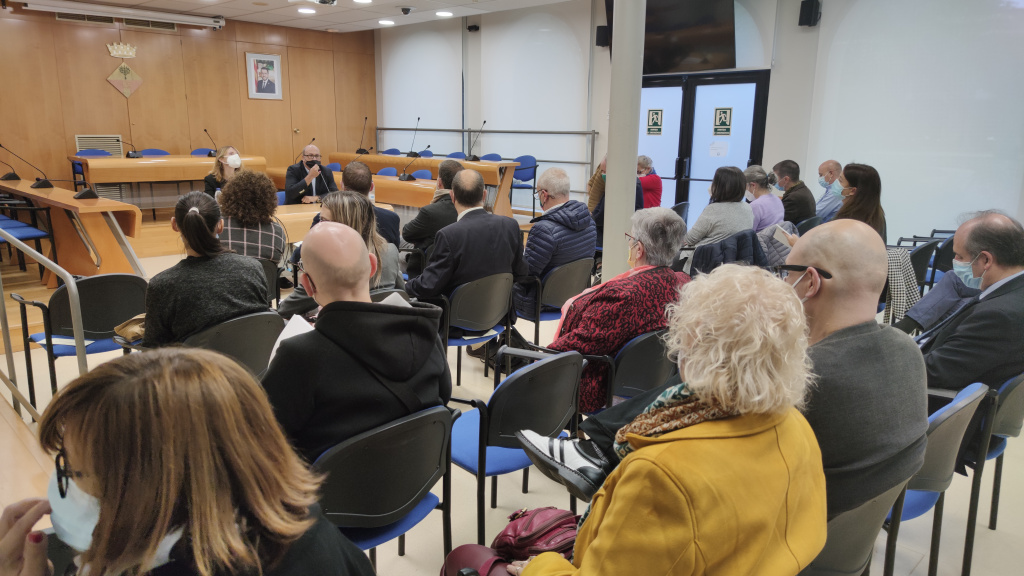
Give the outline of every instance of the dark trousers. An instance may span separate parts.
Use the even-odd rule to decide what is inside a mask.
[[[630,423],[667,389],[680,383],[679,374],[670,377],[665,384],[642,394],[628,399],[584,420],[580,427],[603,453],[610,463],[617,465],[619,458],[614,449],[615,435],[619,429]]]

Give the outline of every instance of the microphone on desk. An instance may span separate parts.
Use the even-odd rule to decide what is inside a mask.
[[[135,146],[130,142],[123,140],[123,138],[119,138],[120,142],[124,144],[127,144],[133,149],[126,154],[125,158],[143,158],[142,154],[138,152]]]
[[[297,162],[299,157],[301,156],[303,152],[305,147],[303,147],[303,148],[295,158],[293,159],[293,163]],[[310,145],[312,145],[316,138],[315,137],[307,144],[306,148]]]
[[[416,125],[414,129],[414,133],[412,143],[410,147],[410,151],[408,152],[407,157],[416,158],[420,156],[418,152],[415,151],[415,140],[416,134],[418,130],[418,125],[420,121],[420,117],[417,117]]]
[[[0,160],[0,164],[3,164],[9,167],[11,171],[1,177],[0,176],[0,181],[12,181],[21,180],[20,176],[18,176],[13,166]]]
[[[406,173],[408,167],[416,161],[419,157],[418,153],[403,169],[402,174],[397,178],[401,181],[413,181],[417,179],[411,175]],[[429,144],[425,150],[429,150],[430,146]]]
[[[470,155],[467,159],[469,161],[473,161],[475,162],[480,160],[479,156],[472,154],[473,149],[478,140],[483,129],[486,124],[486,120],[484,120],[478,133],[475,139],[471,141],[469,149]]]
[[[207,129],[204,128],[203,132],[204,131],[215,148],[208,153],[208,157],[216,157],[216,152],[219,148]]]
[[[17,158],[42,174],[43,178],[37,178],[35,183],[33,183],[30,187],[35,189],[44,188],[53,188],[53,185],[49,181],[45,173],[40,169],[1,144],[0,145],[0,149],[5,150],[13,156]]]
[[[77,199],[98,199],[99,197],[93,188],[91,184],[85,181],[85,189],[75,193],[74,198]],[[84,182],[81,180],[54,179],[49,182],[68,182],[74,184],[78,184]]]
[[[365,135],[365,128],[368,120],[368,116],[364,116],[364,122],[361,134],[361,137],[359,147],[355,152],[360,155],[367,154],[368,150],[362,148],[364,135]]]
[[[362,155],[367,154],[375,148],[372,146],[367,150],[365,150],[360,153],[359,154],[353,161],[357,161]]]

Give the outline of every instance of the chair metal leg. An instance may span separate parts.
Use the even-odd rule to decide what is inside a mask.
[[[52,347],[47,350],[47,355],[50,379],[51,387],[51,394],[55,395],[57,392],[57,384],[55,370],[55,357],[51,351]]]
[[[573,514],[577,514],[577,501],[575,497],[575,496],[570,495],[570,510]]]
[[[1000,454],[996,459],[993,482],[992,501],[991,500],[989,530],[996,530],[999,499],[1001,484],[1001,477],[1003,465],[1003,454]]]
[[[451,450],[449,442],[445,476],[444,474],[442,481],[442,496],[443,500],[441,503],[443,542],[445,558],[451,552],[452,548],[451,523]]]
[[[482,470],[478,470],[477,477],[477,501],[478,545],[484,545],[485,533],[484,519],[485,497],[485,478]]]
[[[461,345],[457,349],[457,386],[461,386],[461,372],[462,364]]]
[[[405,556],[405,534],[401,534],[398,539],[398,556]]]
[[[490,507],[493,509],[497,507],[497,476],[491,476],[491,500]]]
[[[891,515],[887,537],[883,571],[883,576],[893,576],[896,544],[905,500],[906,488],[900,494],[892,508]]]
[[[376,573],[377,569],[376,558],[376,547],[369,549],[369,556],[371,564],[375,573]]]
[[[983,401],[982,407],[988,411],[981,434],[977,454],[976,463],[972,480],[972,487],[967,524],[961,576],[969,576],[971,572],[971,567],[973,556],[973,550],[977,521],[982,477],[990,442],[997,404],[997,397],[990,391],[990,396],[986,398],[987,406]]]
[[[29,399],[32,406],[37,409],[38,407],[35,390],[30,348],[30,340],[27,338],[24,339],[24,350],[26,366],[26,372],[29,390]]]
[[[527,495],[528,491],[529,471],[529,466],[523,469],[522,493]]]
[[[487,360],[486,349],[488,342],[483,344],[485,352],[484,357],[484,377],[487,378],[489,373],[489,368]]]
[[[942,519],[944,506],[944,492],[941,492],[933,510],[933,522],[929,555],[928,576],[936,576],[938,563],[940,543]]]

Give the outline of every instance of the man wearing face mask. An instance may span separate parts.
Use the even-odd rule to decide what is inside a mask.
[[[861,222],[844,219],[814,228],[798,240],[778,274],[793,287],[803,303],[809,330],[808,354],[817,377],[802,412],[815,433],[823,457],[829,518],[859,506],[911,477],[923,464],[927,427],[926,373],[921,353],[909,337],[894,328],[875,322],[878,298],[887,278],[887,259],[884,243],[875,231]],[[516,433],[531,459],[545,475],[564,484],[575,496],[588,500],[619,461],[611,447],[617,430],[630,422],[669,386],[664,386],[618,404],[584,421],[580,428],[591,438],[587,441],[547,439],[527,430]]]
[[[321,154],[319,148],[313,144],[304,148],[300,162],[288,167],[286,174],[285,204],[312,203],[318,201],[318,197],[339,189],[335,181],[332,171],[328,168],[321,165]]]
[[[783,192],[782,199],[785,211],[783,220],[797,224],[816,215],[814,198],[808,187],[799,179],[800,167],[794,160],[784,160],[773,166],[773,171],[776,177],[776,182],[775,186],[778,191]]]
[[[827,160],[818,167],[818,183],[825,191],[817,201],[816,206],[816,214],[822,219],[822,223],[831,221],[842,205],[843,199],[841,194],[842,187],[838,180],[842,170],[841,164],[835,160]]]

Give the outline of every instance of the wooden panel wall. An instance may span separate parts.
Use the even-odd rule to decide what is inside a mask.
[[[315,136],[323,154],[356,148],[364,115],[369,117],[366,142],[372,143],[376,119],[375,74],[373,32],[334,34],[234,21],[218,31],[180,26],[176,32],[126,29],[120,21],[110,24],[57,22],[52,14],[17,9],[0,12],[0,79],[0,141],[43,169],[53,178],[72,178],[66,156],[75,152],[75,134],[119,134],[139,148],[159,148],[183,155],[198,147],[212,147],[203,129],[208,129],[219,146],[233,145],[245,153],[265,156],[270,167],[289,165],[302,146]],[[247,95],[244,56],[247,51],[281,55],[283,100],[250,100]],[[137,58],[124,60],[144,79],[141,87],[127,100],[106,79],[122,61],[109,56],[106,45],[118,41],[138,46]],[[0,150],[0,160],[11,162],[24,177],[32,174],[31,169]]]

